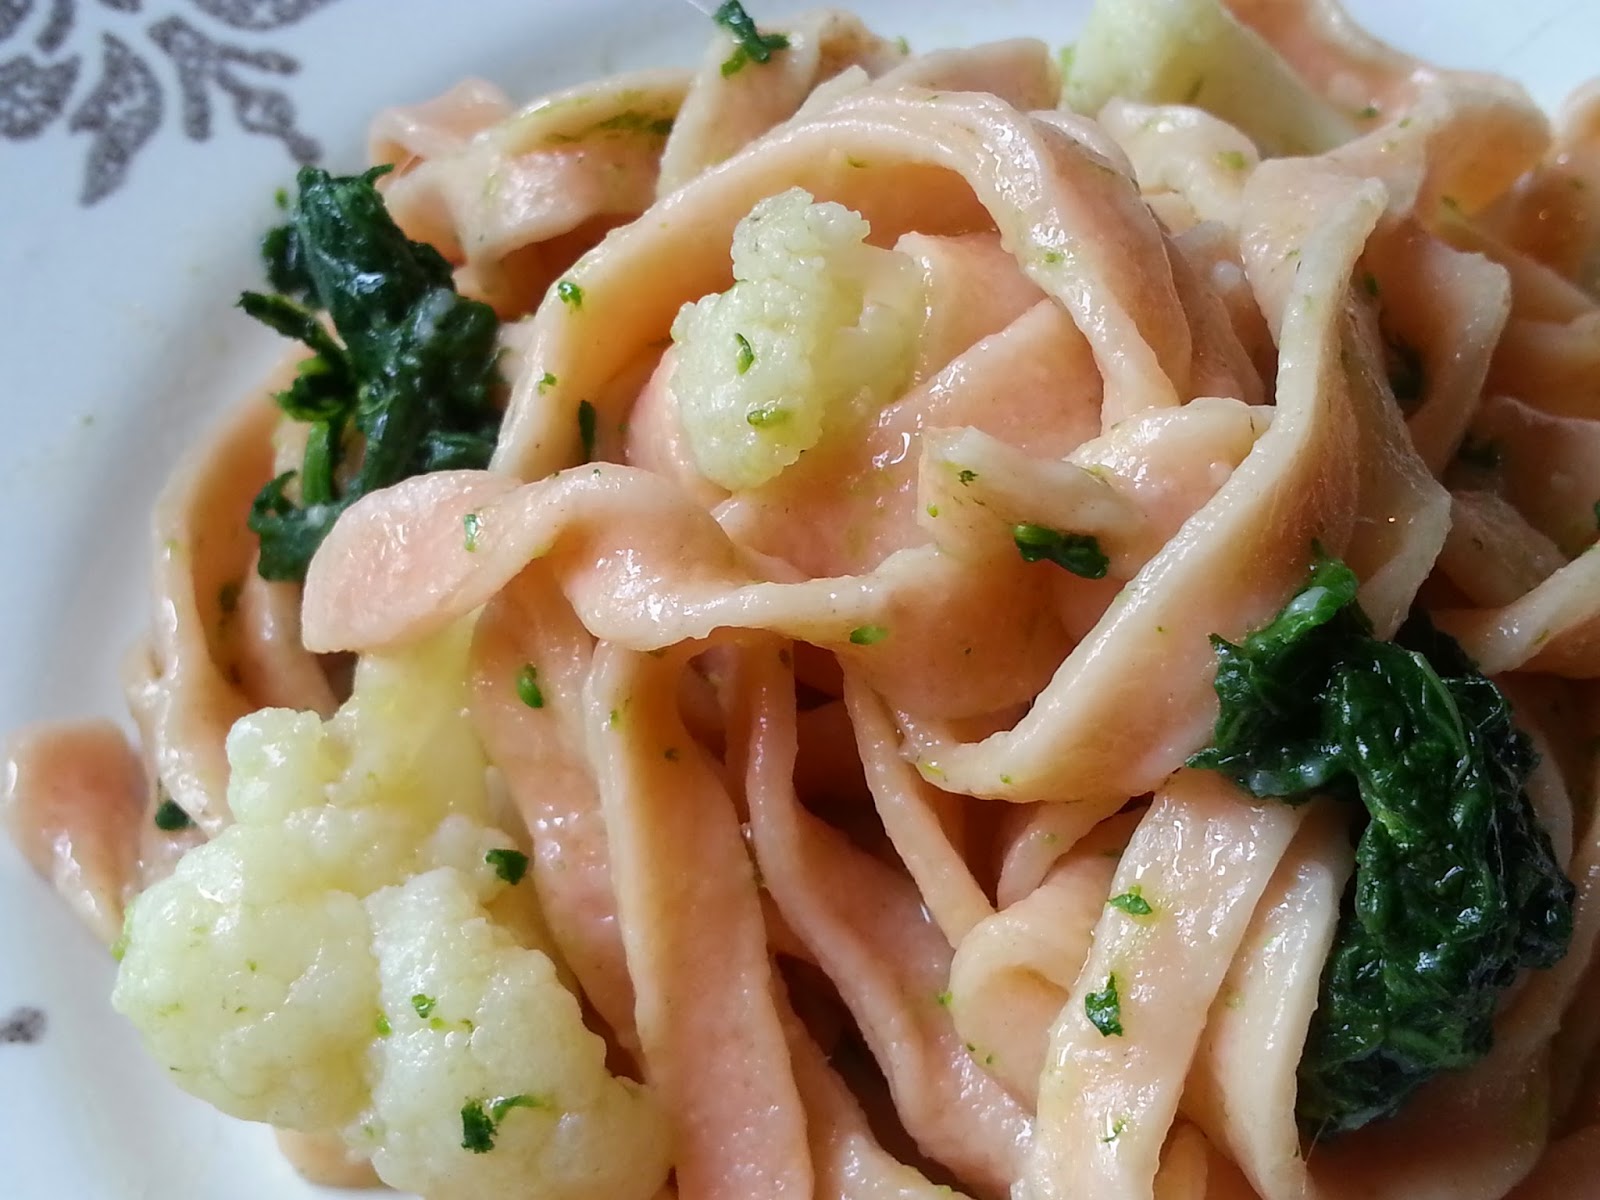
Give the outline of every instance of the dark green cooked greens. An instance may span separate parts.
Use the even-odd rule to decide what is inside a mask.
[[[248,525],[260,540],[259,573],[269,580],[302,580],[313,554],[341,512],[362,495],[418,474],[450,468],[481,468],[489,463],[502,415],[495,401],[498,320],[490,306],[461,297],[454,289],[449,263],[430,246],[409,240],[390,217],[374,182],[387,167],[344,178],[310,166],[301,170],[290,222],[268,233],[262,246],[273,294],[245,292],[239,302],[245,312],[313,351],[277,401],[288,415],[311,426],[302,466],[267,483],[254,501]],[[334,328],[330,334],[318,313],[324,310]]]
[[[1358,580],[1345,563],[1318,555],[1305,586],[1273,621],[1236,645],[1215,636],[1219,713],[1212,744],[1189,763],[1224,773],[1252,794],[1298,804],[1321,792],[1360,801],[1365,811],[1356,852],[1356,871],[1321,983],[1321,993],[1299,1069],[1298,1119],[1311,1137],[1350,1130],[1395,1113],[1418,1087],[1438,1072],[1470,1066],[1489,1051],[1497,999],[1523,968],[1549,968],[1563,957],[1571,937],[1573,892],[1523,789],[1535,762],[1529,740],[1513,726],[1507,700],[1451,640],[1415,613],[1391,643],[1378,639],[1356,600]]]

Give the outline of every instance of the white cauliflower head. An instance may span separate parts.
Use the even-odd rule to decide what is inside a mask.
[[[148,1046],[181,1086],[235,1116],[308,1132],[341,1131],[388,1182],[434,1197],[650,1197],[665,1176],[669,1162],[663,1121],[646,1093],[606,1073],[604,1043],[589,1032],[542,944],[530,884],[516,884],[526,860],[491,822],[485,762],[465,711],[466,628],[457,628],[399,655],[363,659],[351,700],[326,725],[314,715],[269,709],[240,720],[229,736],[230,800],[237,823],[185,855],[170,878],[152,886],[130,906],[113,1005],[137,1024]],[[553,1106],[536,1112],[519,1101],[499,1117],[500,1135],[484,1148],[480,1120],[523,1095]]]
[[[734,286],[683,307],[671,328],[677,355],[670,383],[692,453],[705,477],[730,490],[748,489],[772,479],[830,432],[845,429],[895,397],[909,379],[925,307],[920,273],[908,255],[867,245],[868,222],[838,203],[816,204],[808,193],[795,189],[761,201],[735,228],[732,249]]]
[[[374,1165],[386,1182],[440,1200],[536,1194],[527,1164],[540,1163],[536,1193],[544,1200],[634,1196],[640,1179],[659,1183],[667,1157],[665,1131],[644,1091],[605,1072],[605,1043],[584,1029],[577,1000],[558,983],[549,957],[517,946],[504,929],[489,921],[454,871],[436,870],[370,897],[384,1011],[396,1014],[390,1036],[373,1051],[373,1101],[355,1136],[375,1143]]]

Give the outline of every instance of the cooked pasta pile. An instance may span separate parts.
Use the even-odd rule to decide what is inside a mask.
[[[36,728],[14,743],[8,821],[22,848],[122,959],[114,999],[176,1083],[235,1116],[269,1123],[308,1175],[454,1197],[1120,1197],[1556,1198],[1600,1177],[1597,745],[1600,706],[1600,91],[1579,92],[1553,124],[1508,80],[1430,67],[1367,38],[1327,0],[1126,0],[1102,3],[1068,54],[1025,40],[917,55],[834,10],[756,25],[730,3],[701,67],[607,78],[517,108],[479,82],[375,120],[368,176],[303,172],[288,226],[268,238],[273,288],[246,309],[309,346],[175,475],[154,515],[154,624],[125,671],[140,749],[108,723]]]

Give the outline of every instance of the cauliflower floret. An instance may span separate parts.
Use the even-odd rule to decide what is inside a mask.
[[[558,983],[549,957],[517,946],[503,930],[487,920],[451,871],[441,869],[368,898],[380,965],[381,1001],[394,1029],[374,1058],[372,1105],[356,1136],[377,1141],[374,1165],[387,1183],[441,1200],[532,1194],[552,1200],[639,1195],[639,1182],[660,1182],[667,1159],[666,1131],[645,1093],[605,1072],[605,1044],[585,1028],[577,1001]]]
[[[130,908],[113,1005],[131,1019],[177,1083],[232,1115],[308,1132],[340,1131],[391,1182],[437,1197],[545,1194],[567,1197],[649,1197],[668,1172],[664,1125],[649,1097],[606,1073],[603,1044],[589,1034],[546,949],[530,885],[510,886],[499,873],[512,839],[492,825],[484,759],[466,714],[465,667],[469,630],[462,626],[394,657],[363,659],[351,700],[326,725],[314,715],[272,709],[243,718],[229,734],[230,800],[237,824],[183,856],[171,877],[150,887]],[[561,1103],[560,1119],[539,1129],[519,1110],[492,1154],[478,1152],[464,1123],[469,1105],[526,1094]]]
[[[670,383],[692,453],[705,477],[730,490],[749,489],[773,478],[831,431],[846,427],[893,399],[909,381],[925,305],[920,274],[909,256],[864,244],[870,227],[860,215],[836,203],[816,204],[808,193],[797,188],[761,201],[735,228],[732,247],[734,286],[683,307],[671,328],[677,355]]]

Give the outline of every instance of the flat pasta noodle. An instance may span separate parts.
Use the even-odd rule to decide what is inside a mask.
[[[433,420],[457,384],[408,349],[364,380],[362,337],[291,240],[273,283],[345,314],[318,327],[283,297],[255,300],[309,343],[172,476],[154,512],[152,624],[125,669],[138,742],[105,721],[31,726],[10,742],[0,817],[28,860],[122,961],[116,998],[178,1080],[231,1112],[280,1122],[279,1147],[308,1180],[421,1188],[429,1200],[795,1197],[820,1200],[1540,1200],[1579,1193],[1600,1165],[1600,836],[1594,749],[1600,711],[1600,84],[1579,91],[1552,123],[1511,80],[1435,66],[1372,39],[1331,0],[1105,0],[1069,55],[1027,38],[920,53],[836,9],[771,22],[724,4],[700,64],[600,78],[521,105],[479,79],[374,118],[371,187],[423,292],[399,338],[495,317],[483,387],[499,426],[424,429],[417,464],[356,499],[354,481],[404,422]],[[1545,855],[1571,903],[1553,916],[1499,895],[1484,920],[1570,920],[1571,934],[1543,970],[1494,969],[1482,1025],[1394,1111],[1348,1130],[1304,1119],[1342,949],[1394,915],[1378,902],[1393,883],[1408,927],[1431,923],[1449,881],[1411,879],[1371,841],[1366,758],[1465,743],[1457,775],[1495,774],[1494,853]],[[1295,794],[1269,769],[1209,770],[1244,722],[1284,725],[1316,686],[1315,638],[1346,642],[1319,707]],[[248,522],[317,506],[340,505],[301,582],[264,579]],[[1381,647],[1417,729],[1392,748],[1356,723],[1355,656]],[[1456,781],[1460,865],[1474,872],[1469,782]],[[1316,624],[1346,577],[1360,609]],[[358,256],[360,292],[397,286]],[[1494,886],[1536,887],[1499,861]],[[1262,662],[1300,652],[1287,683]],[[1521,733],[1474,714],[1492,699]],[[377,413],[407,386],[421,403]]]

